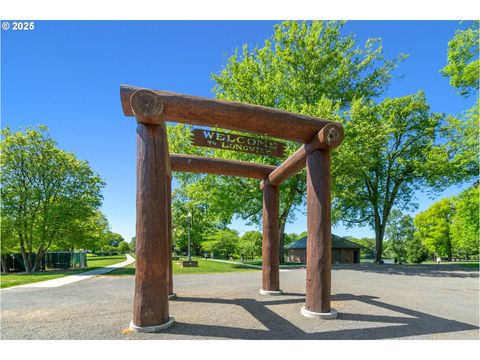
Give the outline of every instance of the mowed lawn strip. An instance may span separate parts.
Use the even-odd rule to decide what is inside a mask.
[[[461,268],[462,267],[476,270],[480,270],[480,262],[478,261],[459,261],[453,262],[443,261],[439,264],[442,265],[452,265],[456,267]],[[435,262],[429,261],[425,262],[422,262],[422,265],[427,264],[436,265],[440,265]]]
[[[20,273],[13,273],[1,274],[0,279],[0,288],[4,288],[54,279],[93,270],[122,262],[126,260],[126,255],[102,256],[97,256],[88,254],[87,259],[87,268],[79,269],[54,271],[56,270],[49,270],[42,272],[38,272],[30,274]]]
[[[217,273],[221,273],[243,271],[259,271],[259,270],[252,268],[236,264],[232,264],[207,260],[202,258],[192,257],[192,260],[198,261],[198,267],[184,268],[181,266],[182,260],[173,260],[173,275],[192,274]],[[113,275],[135,275],[135,263],[133,263],[121,269],[116,270],[104,275],[108,276]]]

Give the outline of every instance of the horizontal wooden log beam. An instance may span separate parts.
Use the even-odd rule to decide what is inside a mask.
[[[242,161],[203,157],[202,156],[186,155],[170,154],[171,164],[171,171],[177,171],[199,173],[203,173],[223,175],[243,177],[249,178],[264,179],[275,169],[275,166],[253,163]]]
[[[339,124],[329,124],[319,131],[317,135],[308,143],[302,146],[273,171],[269,175],[261,184],[261,188],[268,184],[279,186],[285,180],[299,172],[305,167],[307,155],[317,149],[326,150],[332,149],[340,145],[343,139],[343,127]]]
[[[137,120],[154,124],[163,121],[186,123],[194,125],[216,127],[258,134],[306,143],[310,141],[322,128],[334,122],[313,117],[262,106],[187,95],[164,91],[144,89],[122,84],[120,93],[123,111],[126,116],[137,116]],[[136,93],[135,98],[131,96]]]

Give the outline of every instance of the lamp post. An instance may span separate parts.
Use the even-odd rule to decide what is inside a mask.
[[[173,254],[175,250],[176,240],[176,230],[177,230],[174,225],[173,228],[173,235],[172,248],[170,249]]]
[[[191,227],[192,217],[192,213],[189,211],[187,215],[188,223],[188,259],[182,261],[182,267],[198,267],[198,261],[192,261],[191,256]]]
[[[188,220],[188,256],[188,260],[190,263],[191,259],[191,235],[190,237],[191,229],[191,221],[192,215],[190,211],[189,211],[187,216]]]

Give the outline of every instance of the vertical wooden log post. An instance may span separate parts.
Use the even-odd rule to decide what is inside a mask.
[[[168,275],[167,279],[168,281],[168,299],[175,299],[177,294],[173,292],[173,280],[172,257],[172,228],[173,230],[172,221],[172,217],[171,206],[172,198],[171,185],[172,179],[171,174],[167,177],[167,197],[168,201],[167,205],[168,225],[168,265],[167,269]]]
[[[337,317],[337,312],[330,307],[331,281],[331,216],[330,212],[331,206],[330,154],[328,150],[315,150],[307,155],[306,163],[307,167],[307,226],[308,234],[307,238],[306,281],[306,302],[301,312],[304,316],[309,317],[325,319],[332,319]]]
[[[261,187],[263,191],[263,228],[262,251],[262,288],[259,294],[266,295],[280,295],[283,293],[280,289],[279,278],[279,212],[279,187],[262,182]]]
[[[167,177],[168,169],[167,159],[168,149],[166,127],[164,122],[152,124],[152,117],[157,116],[161,111],[161,105],[154,93],[146,90],[140,90],[132,95],[131,102],[138,122],[137,129],[137,187],[136,210],[136,261],[135,292],[133,306],[133,318],[130,324],[131,329],[140,332],[157,332],[169,327],[174,324],[174,319],[169,316],[168,291],[168,211]]]

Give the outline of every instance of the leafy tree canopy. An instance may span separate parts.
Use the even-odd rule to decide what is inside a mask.
[[[239,240],[239,236],[237,231],[229,229],[221,229],[223,230],[214,231],[208,234],[206,240],[202,244],[202,248],[206,251],[212,253],[221,255],[226,258],[234,253]]]
[[[370,224],[376,235],[376,262],[381,260],[383,238],[390,213],[394,207],[400,210],[412,210],[417,206],[414,195],[417,190],[436,192],[453,183],[463,182],[473,176],[472,168],[476,165],[464,166],[466,157],[462,152],[465,147],[446,141],[444,137],[448,123],[443,115],[431,113],[423,91],[412,95],[392,99],[388,98],[378,104],[371,101],[359,100],[354,101],[348,117],[344,120],[345,140],[333,155],[333,174],[332,185],[334,197],[333,204],[333,218],[348,225]]]
[[[30,127],[23,131],[13,132],[8,128],[2,130],[3,140],[1,146],[2,160],[1,167],[2,177],[1,198],[2,218],[6,216],[8,224],[13,224],[14,230],[9,236],[16,237],[26,265],[27,272],[35,270],[42,255],[53,245],[61,244],[73,236],[76,243],[84,240],[76,237],[75,230],[82,226],[80,222],[94,215],[102,202],[101,190],[105,183],[89,166],[87,162],[79,160],[72,154],[56,147],[56,143],[49,135],[46,127],[36,128]],[[34,263],[33,254],[37,255]]]
[[[438,256],[443,257],[452,258],[452,245],[450,233],[450,228],[454,211],[454,204],[451,199],[445,198],[434,204],[427,210],[417,215],[414,220],[417,231],[416,232],[416,236],[421,239],[423,244],[430,253],[434,253]]]
[[[406,242],[414,237],[415,228],[413,222],[413,218],[409,215],[404,214],[395,208],[391,213],[386,229],[386,238],[388,239],[386,252],[389,257],[395,258],[399,261],[405,261],[407,257],[406,248]]]
[[[373,98],[384,92],[391,77],[391,72],[405,56],[401,55],[396,59],[385,59],[381,41],[377,39],[370,39],[363,45],[359,44],[353,35],[344,35],[340,32],[345,22],[326,22],[322,21],[304,22],[288,21],[274,27],[274,33],[261,48],[252,48],[247,45],[228,58],[225,68],[213,77],[216,83],[214,90],[218,98],[268,106],[339,121],[340,109],[346,109],[355,98]],[[186,201],[196,201],[207,205],[218,221],[228,225],[235,216],[258,225],[261,220],[262,199],[257,180],[196,174],[176,174]],[[190,145],[190,127],[183,125],[169,126],[169,139],[172,152],[218,157],[277,165],[283,160],[255,155],[215,149],[196,148]],[[305,203],[305,171],[286,181],[281,187],[280,233],[283,237],[286,222],[294,220],[294,211]],[[290,155],[300,146],[297,142],[286,142],[286,156]]]
[[[479,243],[480,233],[479,229],[480,213],[480,187],[477,185],[463,191],[459,196],[453,199],[455,206],[455,212],[452,218],[451,233],[451,239],[455,254],[462,257],[478,254],[479,250]]]
[[[253,260],[255,256],[260,256],[262,252],[262,234],[257,231],[246,231],[243,235],[238,242],[236,250],[237,253],[246,257],[250,257]]]
[[[460,95],[465,96],[471,95],[474,91],[478,92],[479,86],[480,67],[479,52],[480,36],[479,21],[475,21],[467,28],[463,30],[457,30],[453,39],[448,44],[448,55],[447,64],[440,72],[445,76],[450,77],[450,83],[454,88],[458,89]]]

